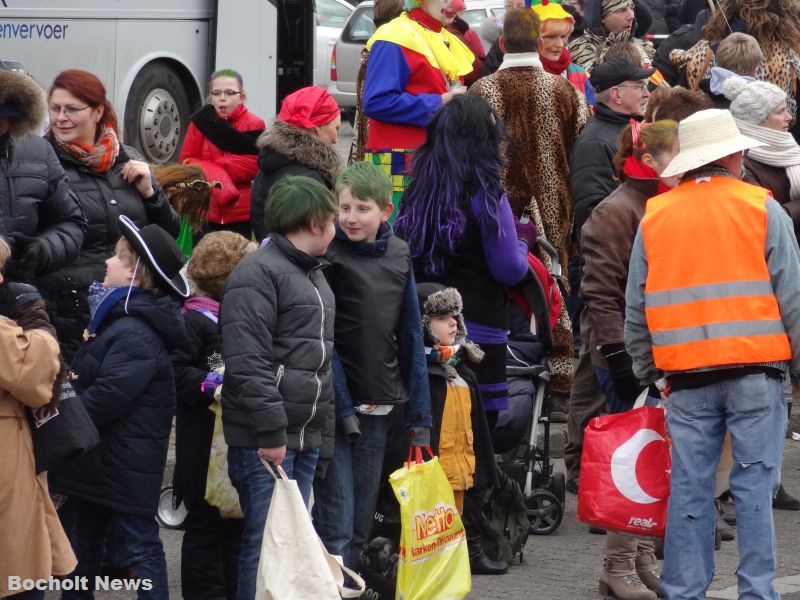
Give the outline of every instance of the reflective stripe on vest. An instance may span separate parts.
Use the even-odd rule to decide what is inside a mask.
[[[766,190],[727,177],[713,177],[688,181],[667,193],[649,200],[642,224],[642,232],[649,272],[645,286],[645,312],[652,339],[655,365],[663,371],[680,371],[716,366],[784,361],[791,359],[791,351],[765,260],[765,243],[767,231]]]

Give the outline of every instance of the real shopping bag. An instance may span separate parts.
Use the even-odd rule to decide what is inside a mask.
[[[581,461],[581,479],[578,496],[578,519],[601,528],[644,536],[663,537],[665,532],[671,463],[670,452],[666,434],[665,413],[662,408],[644,406],[626,412],[591,419],[585,430],[583,451]]]
[[[273,469],[267,461],[261,461],[275,479],[275,485],[264,530],[257,576],[255,600],[291,600],[295,599],[334,600],[360,597],[365,589],[364,582],[359,575],[343,566],[339,558],[329,554],[316,533],[296,481],[289,479],[281,467]],[[344,588],[344,573],[348,574],[358,589]]]
[[[390,475],[390,482],[400,506],[401,516],[401,531],[396,598],[400,600],[451,600],[464,598],[471,590],[471,578],[465,530],[459,513],[455,506],[453,491],[436,456],[427,462],[423,462],[420,448],[416,448],[416,460],[407,464]]]
[[[215,420],[210,451],[205,494],[205,500],[211,505],[217,508],[222,518],[242,518],[243,516],[240,506],[238,493],[229,478],[227,467],[227,457],[228,447],[224,438],[222,419],[222,409],[220,399],[215,399],[208,408],[215,413]]]

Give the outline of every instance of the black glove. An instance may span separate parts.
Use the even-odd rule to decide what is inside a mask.
[[[627,352],[623,343],[617,343],[602,346],[601,351],[609,366],[609,372],[616,392],[621,401],[632,405],[636,400],[644,388],[632,370],[632,358]]]
[[[38,238],[29,236],[19,233],[14,233],[12,236],[14,240],[14,247],[13,260],[16,272],[29,275],[41,273],[47,265],[48,261],[48,253],[44,242]]]
[[[535,247],[537,238],[537,232],[535,223],[532,221],[522,224],[515,216],[514,220],[517,237],[525,242],[529,249]]]

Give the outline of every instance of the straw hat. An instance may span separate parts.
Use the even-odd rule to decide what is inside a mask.
[[[679,136],[680,151],[662,173],[660,177],[668,177],[684,173],[711,163],[720,158],[748,149],[765,145],[761,142],[741,134],[729,110],[707,109],[696,113],[681,121],[679,125]]]

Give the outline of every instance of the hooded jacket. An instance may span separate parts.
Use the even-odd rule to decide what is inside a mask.
[[[334,146],[328,144],[297,127],[281,121],[275,121],[268,130],[259,137],[257,144],[261,149],[258,159],[259,172],[253,184],[250,209],[252,226],[257,240],[262,241],[268,234],[268,228],[264,221],[266,200],[273,185],[282,178],[292,175],[309,177],[332,189],[341,167],[341,160]]]
[[[183,339],[185,332],[178,301],[170,296],[155,296],[143,290],[135,290],[127,301],[124,296],[114,305],[102,321],[95,337],[84,344],[72,363],[73,385],[100,433],[101,443],[83,456],[65,463],[49,474],[51,490],[124,513],[152,517],[156,514],[175,406],[175,379],[168,351]]]
[[[43,272],[57,269],[72,262],[77,256],[84,239],[85,223],[78,200],[66,183],[64,170],[47,142],[38,136],[46,111],[46,100],[44,92],[33,79],[26,75],[0,70],[0,106],[13,106],[22,116],[11,120],[9,132],[0,136],[0,234],[14,247],[13,233],[33,237],[43,243],[47,256]],[[31,279],[34,273],[17,273],[21,278]]]
[[[288,450],[307,451],[322,447],[320,458],[330,458],[333,450],[334,416],[331,360],[333,349],[335,310],[334,296],[322,272],[325,263],[300,251],[282,235],[273,234],[268,244],[244,257],[230,275],[223,293],[220,317],[224,360],[226,368],[222,389],[223,427],[227,445],[248,448],[274,448],[286,445]]]

